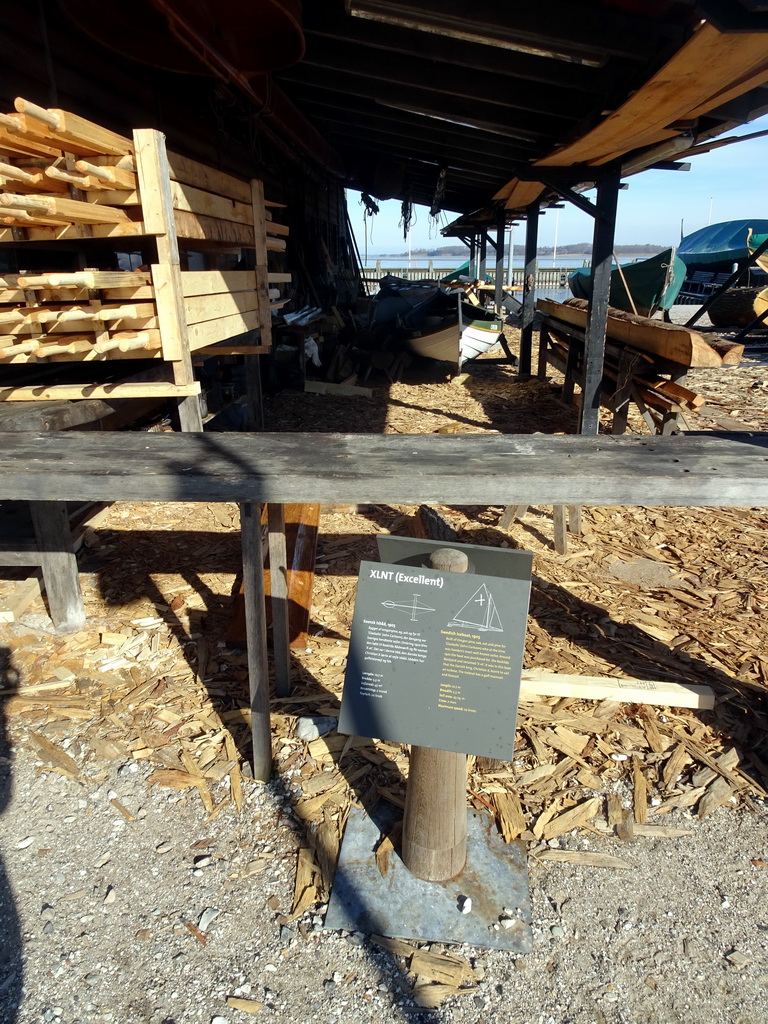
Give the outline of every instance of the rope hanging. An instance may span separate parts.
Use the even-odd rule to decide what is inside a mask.
[[[435,189],[429,213],[431,217],[437,218],[442,209],[442,206],[445,196],[447,177],[447,168],[443,167],[439,171],[435,187]]]

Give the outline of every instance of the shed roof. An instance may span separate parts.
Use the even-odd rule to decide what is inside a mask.
[[[406,199],[495,224],[502,208],[511,220],[535,199],[554,199],[553,175],[564,177],[574,187],[597,176],[596,166],[617,162],[624,173],[682,153],[768,110],[768,3],[764,0],[547,0],[546,4],[485,0],[298,0],[136,0],[129,7],[90,0],[41,0],[44,20],[31,15],[21,0],[12,0],[14,32],[1,41],[9,77],[45,103],[47,93],[59,93],[102,123],[155,119],[183,149],[185,133],[195,152],[209,144],[199,104],[211,103],[203,76],[212,75],[229,85],[220,92],[229,104],[233,85],[251,106],[240,133],[227,133],[222,162],[233,165],[247,151],[253,125],[263,132],[270,145],[306,168],[312,165],[377,198]],[[137,71],[113,51],[145,65]]]
[[[273,79],[341,157],[349,185],[378,198],[406,199],[464,214],[502,204],[512,217],[534,199],[555,194],[527,177],[543,168],[584,167],[614,161],[624,164],[632,154],[637,166],[685,151],[768,110],[768,5],[746,0],[553,0],[538,5],[489,0],[474,5],[462,0],[316,0],[303,6],[306,51],[302,60]]]

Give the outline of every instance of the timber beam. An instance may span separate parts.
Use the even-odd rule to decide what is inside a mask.
[[[391,84],[384,89],[376,83],[340,69],[329,70],[313,68],[302,63],[281,74],[281,82],[294,83],[317,90],[317,95],[340,93],[344,95],[350,94],[378,102],[385,106],[398,108],[439,118],[448,122],[461,123],[496,131],[511,138],[533,141],[569,129],[569,119],[558,111],[547,114],[529,113],[512,109],[514,105],[507,105],[503,102],[479,105],[477,100],[435,92],[427,88]]]
[[[556,62],[541,56],[487,45],[487,40],[480,43],[433,33],[429,40],[429,51],[432,59],[472,70],[479,68],[514,79],[554,85],[562,89],[588,94],[605,95],[614,83],[615,71],[608,72],[576,63]],[[302,14],[306,39],[321,38],[332,39],[394,54],[401,58],[423,59],[425,43],[423,35],[395,25],[349,17],[341,13],[334,15],[327,8],[307,3]]]
[[[102,500],[279,502],[334,501],[361,503],[531,505],[567,504],[744,507],[768,507],[768,433],[690,433],[676,436],[534,435],[256,434],[76,432],[0,433],[0,478],[4,500]]]
[[[647,22],[633,15],[597,8],[582,7],[576,19],[569,0],[552,0],[546,5],[517,5],[514,18],[510,18],[507,0],[489,0],[473,11],[471,19],[467,17],[467,5],[461,0],[423,0],[417,5],[401,0],[347,0],[347,10],[354,16],[431,34],[536,54],[542,56],[601,67],[610,55],[634,62],[649,60],[665,44],[681,41],[682,29],[674,25],[658,24],[652,36],[648,32]]]
[[[430,59],[418,62],[404,63],[382,59],[374,60],[356,45],[326,40],[320,45],[314,45],[311,38],[301,66],[319,68],[335,74],[351,75],[411,90],[425,90],[433,94],[459,97],[477,103],[498,105],[506,108],[544,115],[562,116],[563,86],[538,83],[534,89],[524,83],[506,82],[503,90],[496,75],[485,70],[483,64],[471,69],[455,66],[439,61],[430,52]]]

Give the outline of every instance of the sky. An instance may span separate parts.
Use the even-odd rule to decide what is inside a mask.
[[[753,217],[768,219],[768,141],[767,137],[733,144],[690,159],[691,168],[689,172],[648,170],[625,179],[629,189],[620,191],[615,242],[622,245],[653,244],[663,247],[678,244],[682,233],[688,234],[708,224]],[[364,218],[358,192],[348,192],[348,204],[351,221],[361,255],[401,253],[409,248],[400,226],[400,203],[393,200],[380,203],[380,214],[373,218]],[[592,218],[567,203],[563,210],[549,210],[540,219],[539,246],[574,244],[592,239]],[[456,243],[454,239],[443,239],[426,207],[416,206],[410,241],[412,249],[437,247]],[[722,137],[748,134],[768,128],[767,114],[726,134]],[[524,243],[525,226],[523,221],[515,230],[514,244]],[[449,214],[443,220],[447,223],[455,217]]]

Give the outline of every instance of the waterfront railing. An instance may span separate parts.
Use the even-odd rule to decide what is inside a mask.
[[[432,261],[418,266],[414,265],[397,267],[389,265],[389,261],[378,260],[375,264],[368,265],[362,269],[363,279],[369,287],[376,285],[383,276],[391,275],[411,281],[425,280],[440,280],[448,274],[452,268],[436,264]],[[575,267],[547,267],[537,266],[535,277],[535,286],[537,290],[544,288],[567,289],[567,278]],[[524,269],[520,267],[504,271],[504,284],[522,287],[524,274]],[[486,268],[485,276],[491,283],[495,283],[495,268]]]

